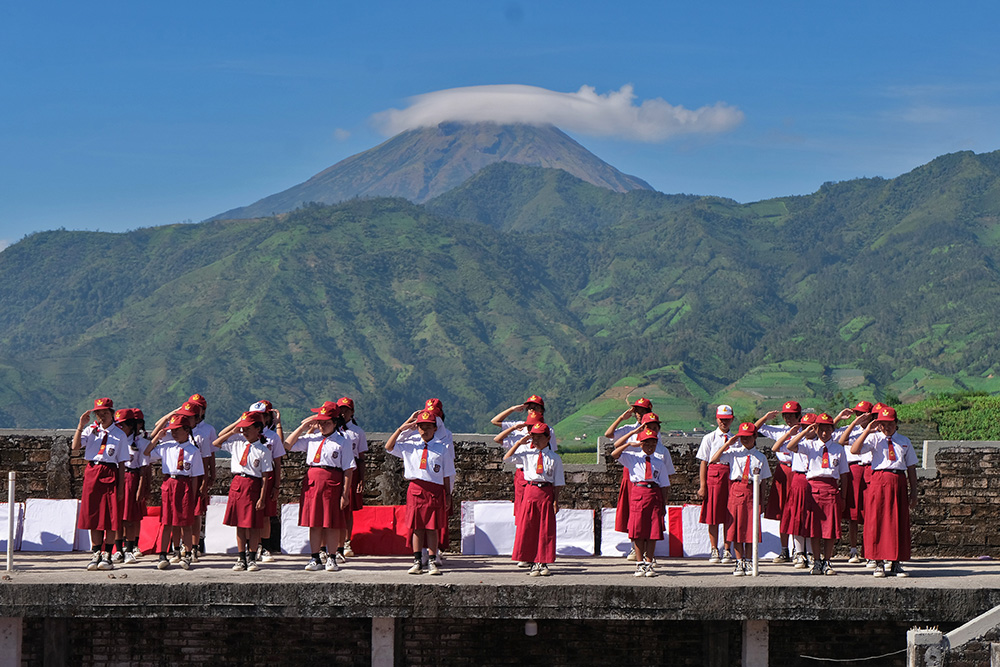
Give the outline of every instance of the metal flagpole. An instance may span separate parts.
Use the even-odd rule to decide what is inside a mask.
[[[6,571],[12,571],[13,567],[14,534],[15,530],[15,482],[16,472],[10,471],[8,475],[8,530],[6,562]]]
[[[756,577],[759,576],[759,547],[760,525],[759,496],[759,489],[760,477],[759,473],[753,473],[753,496],[752,535],[753,539],[752,548],[752,576]]]

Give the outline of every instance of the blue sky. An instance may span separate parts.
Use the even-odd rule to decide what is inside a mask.
[[[515,83],[568,94],[588,85],[602,96],[632,85],[636,106],[653,99],[691,110],[721,104],[740,113],[740,122],[723,129],[650,140],[569,132],[581,143],[619,169],[643,178],[660,191],[718,195],[746,201],[813,192],[824,182],[866,176],[894,177],[947,152],[1000,150],[1000,50],[995,45],[1000,6],[995,3],[588,2],[294,2],[52,3],[5,3],[0,22],[0,246],[35,231],[62,227],[113,231],[203,219],[289,187],[344,158],[383,141],[372,116],[388,109],[405,109],[413,96],[459,87]]]

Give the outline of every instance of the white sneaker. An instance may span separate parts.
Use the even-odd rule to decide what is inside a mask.
[[[909,574],[905,572],[900,562],[896,561],[892,563],[889,573],[899,578],[908,578]]]
[[[339,551],[335,553],[333,560],[336,562],[334,563],[342,564],[346,564],[347,560],[344,554],[341,554]]]
[[[419,575],[423,573],[422,564],[418,561],[414,561],[414,562],[407,572],[408,574]]]
[[[260,570],[260,566],[257,564],[256,560],[252,560],[248,559],[247,563],[246,570],[250,572],[255,572]]]
[[[191,569],[192,560],[193,560],[192,556],[190,553],[183,555],[180,562],[181,566],[185,571]]]
[[[741,560],[737,560],[733,573],[733,576],[741,577],[746,575],[746,568],[745,563]]]
[[[791,561],[791,559],[787,550],[788,549],[783,549],[778,555],[773,558],[771,562],[777,564],[787,563]]]
[[[886,575],[884,565],[881,561],[877,561],[874,569],[873,576],[876,578],[884,578]]]
[[[636,568],[636,569],[633,575],[635,577],[645,577],[646,569],[644,562],[638,562]]]
[[[190,553],[190,557],[191,561],[195,563],[199,563],[199,552],[198,547],[194,547]]]
[[[547,564],[542,563],[539,568],[539,576],[549,576],[552,574],[547,566]]]
[[[429,560],[429,575],[441,575],[442,573],[434,559]]]
[[[823,574],[822,565],[823,567],[823,561],[819,559],[814,559],[811,566],[810,570],[810,574],[815,575],[819,575]]]
[[[311,558],[307,564],[304,569],[311,572],[318,571],[323,569],[323,565],[315,558]]]
[[[874,560],[870,559],[866,561],[866,568],[869,569],[874,569],[878,567],[878,562]]]
[[[232,570],[237,572],[244,571],[248,569],[247,563],[237,557],[236,563],[232,566]]]
[[[711,552],[708,562],[713,564],[720,563],[720,557],[718,548],[712,547]]]
[[[862,562],[862,558],[859,555],[856,549],[852,549],[849,555],[848,564],[856,564]]]
[[[87,571],[95,571],[99,569],[99,566],[102,560],[101,553],[102,552],[98,551],[93,553],[93,557],[89,562],[87,566]]]
[[[354,557],[355,554],[351,546],[350,540],[346,540],[344,546],[344,555],[349,558]]]
[[[134,554],[130,551],[124,553],[124,564],[133,564],[138,562]]]
[[[535,577],[540,576],[540,569],[538,564],[532,564],[527,576]]]
[[[133,554],[137,559],[142,557],[145,554],[137,547],[135,547],[132,551]]]
[[[122,551],[116,551],[111,558],[113,563],[121,563],[125,562],[124,555]]]
[[[796,553],[794,557],[794,561],[793,566],[794,569],[808,569],[809,565],[808,560],[805,554],[801,553]]]
[[[259,551],[259,555],[257,559],[261,562],[266,563],[270,563],[275,561],[274,556],[268,550],[261,547]]]
[[[329,556],[328,552],[324,551],[320,551],[320,559],[321,563],[326,563],[329,557]]]
[[[114,566],[111,561],[110,555],[104,553],[104,556],[97,566],[99,570],[103,570],[105,571],[114,569]]]
[[[157,568],[160,570],[167,570],[170,566],[170,561],[165,558],[157,561]]]
[[[181,559],[181,551],[175,551],[169,558],[170,564],[176,564],[180,563]]]
[[[658,574],[655,570],[652,563],[646,562],[645,565],[645,570],[644,575],[646,578],[650,578],[658,576]]]
[[[326,571],[331,572],[338,572],[340,569],[336,558],[329,558],[326,563],[325,566]]]
[[[626,556],[626,560],[634,562],[638,561],[638,557],[635,548],[633,548]]]
[[[837,575],[836,570],[832,567],[832,563],[830,561],[824,560],[821,569],[823,574],[827,576],[833,576]]]
[[[517,567],[522,569],[527,568],[531,568],[533,564],[525,561],[520,561],[517,563]]]
[[[733,562],[733,558],[728,550],[722,551],[721,564],[729,564]]]

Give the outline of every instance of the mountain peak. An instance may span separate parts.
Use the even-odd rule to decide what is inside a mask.
[[[356,197],[392,196],[421,203],[460,185],[486,166],[499,162],[510,162],[524,165],[560,169],[594,185],[619,192],[652,188],[639,178],[622,173],[599,158],[554,126],[545,125],[445,122],[436,126],[410,130],[397,135],[373,148],[345,159],[298,185],[260,200],[252,205],[227,211],[215,218],[248,218],[268,216],[289,211],[309,202],[332,204]]]

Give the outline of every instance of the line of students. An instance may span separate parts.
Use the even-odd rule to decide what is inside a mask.
[[[258,545],[269,534],[270,517],[276,516],[281,458],[289,451],[305,451],[307,468],[300,496],[299,524],[310,528],[311,558],[304,569],[336,571],[353,553],[349,547],[353,511],[362,507],[366,436],[355,421],[351,398],[324,403],[283,442],[279,413],[266,401],[258,402],[218,435],[204,422],[205,398],[198,394],[159,420],[151,437],[146,436],[141,410],[114,410],[111,399],[96,399],[93,409],[82,414],[72,448],[84,447],[87,463],[78,527],[91,530],[94,555],[87,569],[112,569],[112,539],[117,535],[119,561],[135,562],[139,522],[149,490],[149,463],[160,459],[163,475],[159,568],[166,569],[172,544],[183,543],[184,551],[174,557],[187,570],[197,559],[197,538],[215,456],[203,454],[205,434],[211,434],[210,447],[226,449],[232,456],[233,479],[224,523],[236,527],[239,556],[233,570],[258,571],[258,548],[263,562],[274,559]],[[852,563],[858,562],[857,529],[868,514],[864,551],[876,576],[907,576],[899,562],[909,559],[909,506],[916,502],[915,454],[909,440],[897,433],[894,409],[864,402],[835,416],[804,414],[798,402],[790,402],[729,434],[734,417],[731,406],[717,406],[715,430],[704,437],[696,455],[700,462],[698,495],[703,499],[700,521],[708,526],[712,562],[736,562],[734,576],[749,572],[746,553],[753,541],[750,478],[772,476],[766,458],[755,447],[760,434],[776,440],[773,449],[779,462],[763,516],[780,521],[782,552],[773,562],[790,562],[788,543],[793,542],[795,568],[810,568],[810,540],[818,547],[810,569],[815,574],[837,574],[830,562],[843,515],[849,518]],[[555,515],[565,478],[553,431],[544,421],[544,399],[536,395],[496,415],[491,422],[504,428],[494,439],[508,447],[503,458],[515,462],[514,497],[515,543],[512,558],[532,576],[547,576],[555,559]],[[408,481],[406,522],[415,560],[408,572],[440,574],[455,471],[454,443],[439,399],[429,399],[422,410],[413,413],[386,441],[387,452],[402,459],[404,478]],[[623,465],[615,529],[630,536],[637,577],[657,577],[654,548],[662,536],[673,463],[659,437],[660,421],[648,399],[641,398],[613,422],[605,434],[615,439],[611,456]],[[836,423],[854,415],[853,423],[837,430]],[[523,421],[507,419],[514,411],[527,413]],[[719,550],[719,525],[724,526],[724,550]],[[765,425],[780,413],[785,425]],[[631,415],[635,422],[620,426]]]

